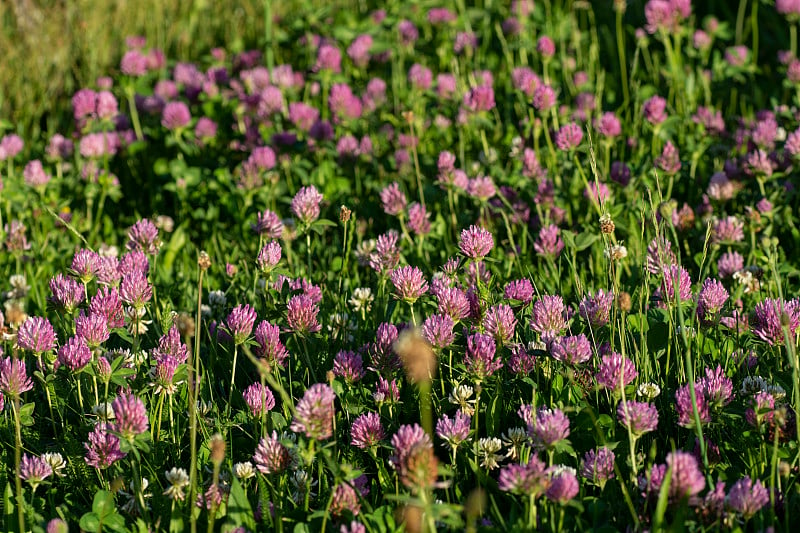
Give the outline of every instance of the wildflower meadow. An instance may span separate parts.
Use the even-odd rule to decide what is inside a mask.
[[[193,532],[674,531],[793,531],[800,513],[800,217],[800,69],[797,0],[562,0],[281,3],[265,0],[258,10],[232,14],[213,28],[251,24],[238,39],[165,42],[173,33],[118,38],[118,56],[95,81],[47,92],[47,104],[18,104],[29,116],[0,107],[0,531]],[[38,24],[20,1],[1,24]],[[178,19],[199,37],[202,18]],[[24,85],[17,86],[12,102],[25,102]],[[30,64],[50,61],[33,53]]]

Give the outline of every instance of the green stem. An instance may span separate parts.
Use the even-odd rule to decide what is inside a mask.
[[[314,365],[312,364],[306,341],[304,337],[300,337],[304,355],[308,369],[315,383],[319,382],[318,381],[315,370],[314,369]]]
[[[160,433],[162,413],[163,407],[164,397],[163,393],[159,395],[159,399],[156,411],[157,412],[156,421],[156,426],[153,435],[154,442],[158,442]]]
[[[26,531],[25,527],[24,508],[20,468],[22,444],[21,437],[20,406],[19,396],[17,394],[12,403],[13,407],[15,427],[15,475],[16,497],[16,505],[18,513],[19,531],[22,532]]]
[[[741,44],[743,39],[743,29],[745,12],[746,8],[747,0],[740,0],[738,9],[737,14],[735,30],[735,44]]]
[[[137,140],[143,140],[143,135],[135,102],[135,92],[133,86],[129,84],[125,91],[127,96],[130,114]]]
[[[624,36],[622,22],[623,12],[620,10],[616,10],[616,30],[617,44],[620,66],[620,70],[621,80],[624,98],[624,102],[623,106],[626,106],[630,99],[628,84],[628,80],[626,58],[624,42]]]
[[[201,312],[204,269],[199,270],[195,329],[194,336],[195,344],[192,357],[193,361],[189,368],[189,377],[188,381],[189,389],[190,457],[190,505],[194,504],[197,491],[197,419],[196,406],[199,389],[199,346],[200,330],[202,317]],[[192,533],[197,533],[197,514],[193,509],[190,513],[190,527]]]
[[[233,392],[235,384],[235,378],[237,362],[238,352],[238,344],[234,344],[234,349],[232,373],[228,399],[228,403],[225,410],[229,413],[231,412],[231,405]]]
[[[265,45],[266,51],[266,58],[267,66],[271,76],[274,62],[273,55],[273,42],[272,11],[272,0],[264,0],[265,18],[265,35],[266,41]]]

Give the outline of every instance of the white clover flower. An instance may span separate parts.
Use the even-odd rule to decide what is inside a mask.
[[[475,410],[474,405],[477,401],[471,398],[474,392],[473,387],[466,385],[457,385],[450,394],[449,399],[451,404],[458,405],[461,411],[468,416],[472,416]]]
[[[354,322],[352,321],[347,313],[332,313],[329,317],[326,327],[331,334],[331,339],[336,339],[341,338],[348,341],[352,341],[353,339],[352,331],[355,331],[356,327]]]
[[[171,485],[162,493],[173,500],[183,501],[185,497],[184,489],[189,483],[190,479],[185,469],[174,467],[170,470],[165,472],[165,478]]]
[[[113,245],[101,244],[98,249],[98,255],[104,257],[119,257],[119,251],[117,247]]]
[[[499,462],[504,458],[498,454],[502,449],[502,441],[498,438],[492,437],[490,438],[481,438],[478,442],[478,447],[477,454],[480,459],[480,465],[485,468],[491,470],[499,467]]]
[[[355,289],[348,303],[353,307],[353,311],[357,313],[363,311],[367,312],[371,310],[371,306],[374,299],[371,288],[366,287],[360,287]]]
[[[744,294],[756,292],[760,289],[760,283],[758,279],[754,277],[753,272],[747,269],[742,269],[733,274],[733,279],[739,282],[739,284],[744,286]]]
[[[648,382],[640,384],[637,390],[637,395],[646,399],[649,401],[657,397],[661,392],[660,387],[654,383]]]
[[[505,444],[508,450],[505,457],[513,461],[519,460],[523,447],[528,443],[528,437],[526,429],[521,427],[514,427],[516,428],[511,428],[501,435],[503,444]]]
[[[110,402],[105,402],[95,405],[92,409],[92,414],[97,416],[106,420],[110,420],[116,418]]]
[[[624,245],[620,244],[616,244],[614,245],[610,245],[604,252],[605,257],[613,261],[619,261],[627,257],[628,254],[627,249]]]
[[[47,452],[43,454],[42,453],[41,458],[50,465],[52,469],[54,474],[62,478],[65,474],[63,471],[66,466],[66,461],[60,453],[54,452]]]
[[[308,492],[309,499],[313,499],[316,494],[313,489],[318,485],[316,480],[310,478],[310,475],[304,470],[297,470],[289,476],[289,481],[292,488],[292,500],[299,504],[304,501],[307,490]]]
[[[768,390],[769,386],[768,382],[762,376],[748,376],[743,379],[740,390],[743,395],[754,395],[760,392]]]
[[[137,309],[131,306],[127,306],[123,309],[128,332],[132,335],[136,334],[143,335],[148,332],[148,325],[152,323],[152,320],[144,320],[143,318],[146,313],[146,308],[142,307]]]
[[[246,462],[235,463],[233,466],[233,473],[236,478],[242,480],[246,480],[251,478],[255,476],[256,474],[254,466],[250,461],[244,461]]]
[[[30,286],[28,286],[26,279],[24,275],[12,275],[9,280],[12,290],[6,294],[6,298],[17,300],[24,299],[30,290]]]
[[[377,244],[377,240],[373,239],[362,241],[362,242],[358,244],[354,253],[358,262],[362,266],[368,266],[370,256],[376,248]]]

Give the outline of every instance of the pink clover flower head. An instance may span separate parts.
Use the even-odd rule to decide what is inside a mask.
[[[291,209],[293,213],[303,224],[308,225],[317,220],[320,214],[320,203],[323,199],[323,195],[319,193],[317,189],[312,185],[300,189],[291,202]]]
[[[723,217],[715,220],[712,226],[712,242],[716,244],[723,243],[730,243],[741,242],[744,238],[744,222],[734,216]]]
[[[671,502],[677,502],[697,496],[705,487],[705,479],[696,459],[692,453],[680,451],[668,453],[665,465],[654,465],[651,471],[648,493],[656,498],[668,471],[671,471],[668,495]]]
[[[431,87],[432,81],[432,73],[430,69],[420,64],[416,63],[408,70],[408,80],[412,87],[419,90],[427,90]]]
[[[609,480],[615,478],[615,456],[614,452],[606,447],[599,447],[601,448],[589,450],[584,456],[581,466],[581,475],[589,482],[602,487]]]
[[[422,335],[435,349],[440,350],[451,345],[454,341],[455,337],[453,329],[455,325],[452,318],[448,315],[444,314],[434,314],[427,318],[422,325]]]
[[[480,227],[473,225],[466,229],[462,229],[459,241],[459,248],[464,255],[474,260],[480,260],[487,256],[494,246],[494,240],[491,232]]]
[[[454,322],[456,322],[468,317],[470,312],[470,305],[467,297],[463,290],[457,287],[449,287],[439,291],[436,296],[438,301],[437,306],[438,312],[450,316]]]
[[[23,175],[26,185],[36,188],[46,186],[51,179],[50,175],[46,173],[40,160],[33,160],[27,163],[23,171]]]
[[[256,343],[254,350],[255,354],[261,359],[262,364],[265,364],[268,370],[274,369],[278,366],[283,367],[288,356],[288,352],[279,337],[280,328],[263,320],[255,327],[254,336]]]
[[[330,438],[333,434],[335,392],[327,384],[316,383],[306,390],[303,397],[296,405],[296,414],[289,429],[297,433],[303,433],[306,437],[317,440],[324,440]]]
[[[341,70],[341,51],[336,46],[329,44],[324,44],[319,47],[316,63],[314,67],[314,71],[328,70],[338,74]]]
[[[147,413],[144,403],[141,399],[132,394],[122,394],[113,401],[111,406],[115,416],[114,430],[124,439],[130,440],[148,430],[149,424]]]
[[[413,202],[409,207],[408,212],[408,226],[411,231],[418,235],[427,235],[431,230],[431,223],[429,219],[430,214],[426,211],[426,207],[417,202]]]
[[[138,310],[144,307],[147,302],[152,298],[152,287],[149,283],[144,273],[140,271],[133,271],[122,278],[119,291],[120,299],[125,303]]]
[[[783,345],[785,341],[783,328],[785,324],[793,338],[796,336],[798,327],[800,323],[800,300],[794,299],[787,302],[777,299],[768,298],[756,304],[750,319],[751,328],[755,335],[770,345]]]
[[[107,328],[112,329],[120,328],[124,326],[124,313],[118,290],[115,288],[110,288],[106,286],[100,288],[96,294],[92,297],[89,307],[89,315],[101,315],[106,321]]]
[[[33,388],[33,383],[27,374],[27,370],[24,362],[18,359],[10,357],[5,357],[0,363],[0,390],[7,396],[14,398],[18,398],[21,394],[30,390]]]
[[[280,239],[283,233],[284,226],[281,220],[277,214],[269,210],[258,213],[256,222],[251,224],[251,230],[259,236],[263,236],[268,239]]]
[[[800,16],[800,1],[796,0],[776,0],[775,5],[776,11],[781,14],[785,15],[789,20],[797,20]]]
[[[504,297],[509,300],[515,300],[525,305],[529,304],[533,300],[534,290],[532,283],[527,279],[519,279],[507,283],[504,289]]]
[[[769,490],[758,480],[752,481],[748,475],[735,483],[731,488],[728,494],[728,506],[733,510],[740,514],[747,520],[753,516],[765,506],[769,504],[770,498]]]
[[[555,53],[555,44],[552,38],[545,36],[540,37],[537,41],[537,50],[544,58],[548,59],[552,57]]]
[[[654,431],[657,427],[658,423],[658,412],[655,405],[644,402],[628,401],[626,402],[619,402],[617,408],[617,417],[621,424],[630,430],[634,436],[640,436],[646,433]]]
[[[702,325],[709,326],[714,324],[717,320],[723,307],[729,298],[729,294],[722,283],[715,279],[711,278],[707,278],[703,283],[702,287],[698,295],[697,310],[697,315]]]
[[[334,358],[333,369],[333,374],[343,379],[347,384],[351,384],[360,380],[365,374],[362,357],[358,354],[354,352],[346,350],[340,350]]]
[[[606,112],[596,120],[595,127],[600,134],[608,138],[613,138],[619,136],[622,131],[621,123],[617,117],[613,112]]]
[[[682,166],[678,149],[674,145],[671,141],[667,141],[664,147],[663,147],[661,155],[656,158],[655,161],[656,166],[666,173],[668,175],[674,175],[678,173]]]
[[[459,409],[453,418],[444,415],[437,421],[436,428],[436,435],[443,440],[445,445],[449,446],[452,450],[456,450],[462,443],[468,440],[471,427],[471,417]]]
[[[378,413],[367,413],[361,415],[354,420],[351,426],[351,444],[364,450],[377,447],[379,443],[385,439],[385,431],[381,423],[380,416]]]
[[[654,34],[661,30],[668,33],[676,32],[680,27],[681,23],[691,15],[691,0],[649,0],[645,6],[646,29],[648,33]]]
[[[621,388],[630,384],[638,376],[638,372],[635,367],[634,363],[629,359],[618,353],[612,352],[611,354],[602,357],[602,361],[597,370],[595,377],[599,387],[609,389],[615,393],[621,392]]]
[[[75,318],[75,326],[76,336],[84,340],[87,345],[91,348],[96,348],[109,339],[110,335],[107,318],[102,314],[89,313],[88,316],[81,311],[80,315]]]
[[[22,458],[20,465],[20,479],[30,484],[35,492],[36,487],[53,474],[52,466],[43,458],[38,456],[29,456],[26,452]]]
[[[85,298],[85,290],[82,284],[70,278],[65,277],[59,273],[50,280],[50,288],[52,293],[51,300],[56,306],[71,314]]]
[[[502,346],[510,342],[514,336],[517,323],[513,310],[509,305],[501,303],[493,306],[486,310],[482,321],[482,325],[486,332],[493,337],[498,344]]]
[[[464,104],[465,108],[472,112],[480,112],[493,110],[495,106],[495,98],[493,88],[490,86],[480,85],[469,90],[464,97]]]
[[[393,183],[384,188],[380,193],[380,197],[383,205],[384,212],[389,215],[396,216],[401,215],[404,211],[407,204],[407,200],[405,194],[401,191],[397,182],[393,182]]]
[[[667,304],[671,304],[676,301],[687,301],[692,299],[692,283],[688,271],[679,265],[671,265],[663,269],[663,279],[661,288],[663,301]]]
[[[73,372],[80,370],[87,366],[91,362],[92,356],[91,351],[86,341],[83,337],[76,336],[71,338],[58,350],[57,359],[54,365],[57,368],[63,365]]]
[[[429,288],[422,272],[419,268],[412,266],[406,266],[395,269],[391,274],[390,279],[395,289],[395,297],[400,300],[410,303],[414,303],[417,299],[427,292]]]
[[[594,328],[598,328],[607,324],[610,319],[610,313],[614,298],[613,293],[600,289],[593,295],[590,293],[585,296],[579,304],[579,315],[583,318]]]
[[[288,449],[280,442],[277,432],[273,430],[272,434],[260,440],[253,457],[253,462],[258,470],[263,474],[267,475],[280,473],[286,470],[291,463],[291,456]]]
[[[234,343],[238,345],[243,344],[247,341],[251,334],[257,317],[255,309],[246,304],[240,304],[233,309],[226,319],[226,326],[230,335],[234,338]]]
[[[128,230],[128,242],[125,244],[127,249],[133,251],[141,251],[149,255],[155,255],[158,251],[161,245],[158,233],[158,229],[153,222],[145,218],[138,221]]]
[[[550,484],[545,493],[546,498],[563,505],[573,499],[579,493],[579,483],[574,468],[554,466],[550,468],[551,476]]]
[[[88,436],[88,441],[83,445],[87,451],[85,458],[85,462],[90,466],[97,469],[105,469],[126,456],[120,449],[120,445],[119,438],[112,431],[113,429],[111,425],[105,422],[99,422]]]
[[[554,258],[559,256],[565,245],[560,236],[560,230],[556,224],[551,224],[540,229],[538,237],[534,244],[534,249],[538,255]]]
[[[394,452],[389,461],[392,466],[400,473],[407,467],[407,461],[416,448],[432,448],[433,444],[429,436],[419,424],[402,425],[392,437],[391,442]]]
[[[550,450],[554,448],[556,444],[566,439],[570,435],[569,420],[565,414],[559,409],[552,409],[545,407],[539,407],[535,413],[535,417],[528,426],[528,433],[533,439],[536,448]]]
[[[319,308],[310,297],[304,294],[300,294],[292,297],[289,301],[287,308],[287,322],[290,330],[297,334],[304,335],[312,333],[316,333],[321,330],[321,326],[318,322],[317,317],[319,312]]]
[[[185,103],[179,101],[167,103],[164,107],[162,114],[161,125],[170,130],[175,130],[186,127],[191,121],[191,114],[188,107]]]
[[[584,334],[579,334],[574,336],[567,336],[558,338],[551,343],[550,348],[551,355],[556,359],[570,365],[582,364],[590,360],[592,355],[592,349],[591,344],[588,339]]]
[[[662,123],[667,119],[666,108],[666,100],[658,95],[655,95],[647,100],[643,105],[643,110],[644,118],[653,125],[657,125]]]
[[[464,361],[466,365],[468,373],[475,376],[478,380],[482,380],[493,375],[497,371],[502,368],[503,364],[502,358],[496,352],[496,345],[494,339],[490,336],[485,334],[477,333],[467,337],[467,349]]]
[[[570,122],[561,127],[556,134],[555,142],[557,147],[561,150],[566,151],[572,150],[579,146],[583,138],[583,131],[576,123]]]
[[[100,257],[95,251],[84,249],[76,251],[71,264],[70,271],[80,279],[83,283],[89,283],[96,276],[100,269]]]
[[[503,467],[500,471],[498,479],[498,486],[501,491],[508,492],[522,496],[526,496],[536,498],[544,493],[548,488],[550,484],[550,479],[546,470],[546,465],[540,460],[536,454],[532,454],[527,464],[510,464]]]
[[[120,63],[120,69],[123,74],[136,77],[143,76],[147,71],[147,57],[139,51],[140,50],[128,50],[123,56]]]
[[[568,322],[568,311],[561,296],[555,295],[545,295],[533,304],[530,325],[533,330],[540,334],[543,342],[548,343],[555,339],[561,332],[567,328]]]
[[[21,349],[30,351],[36,354],[40,354],[51,351],[55,348],[57,340],[56,333],[52,325],[47,318],[34,316],[26,319],[19,327],[17,334],[17,344]]]
[[[260,271],[267,273],[271,272],[277,266],[281,259],[282,251],[280,244],[275,241],[270,241],[269,243],[265,244],[259,252],[256,259],[256,263]]]

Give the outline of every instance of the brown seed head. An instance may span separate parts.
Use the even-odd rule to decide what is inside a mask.
[[[629,312],[632,306],[632,302],[630,294],[624,291],[621,291],[617,299],[617,303],[620,309],[624,312]]]
[[[408,533],[421,533],[423,529],[423,511],[420,507],[413,505],[407,505],[397,509],[397,518],[405,527],[405,531]]]
[[[220,464],[224,461],[225,457],[226,443],[223,437],[218,433],[217,433],[212,436],[210,441],[209,446],[211,452],[211,456],[212,462],[216,465]]]
[[[211,259],[207,252],[201,251],[198,257],[198,265],[202,271],[206,271],[211,265]]]
[[[409,329],[400,334],[394,345],[394,350],[400,358],[409,378],[413,382],[418,383],[431,380],[435,374],[436,370],[436,357],[431,346],[420,334],[418,330],[411,330]]]
[[[468,522],[474,521],[485,512],[487,499],[485,491],[482,488],[478,487],[471,492],[467,498],[464,508]]]
[[[610,215],[609,214],[605,214],[600,217],[599,223],[600,221],[600,229],[603,234],[610,234],[614,233],[615,225]]]

